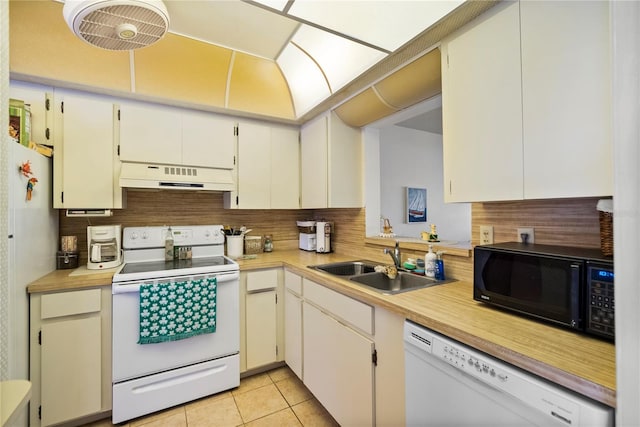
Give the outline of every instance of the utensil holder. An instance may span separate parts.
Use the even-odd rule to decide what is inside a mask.
[[[227,244],[227,256],[231,258],[237,258],[243,256],[244,244],[244,235],[236,235],[234,236],[226,236]]]

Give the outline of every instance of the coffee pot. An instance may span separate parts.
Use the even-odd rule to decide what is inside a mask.
[[[87,269],[106,269],[119,266],[122,262],[121,239],[121,225],[109,225],[107,226],[87,226],[87,233],[88,255]]]
[[[318,221],[316,224],[316,252],[321,253],[327,253],[331,252],[331,243],[332,223],[328,222]]]

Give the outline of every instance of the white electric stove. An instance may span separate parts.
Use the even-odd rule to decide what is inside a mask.
[[[112,284],[113,304],[113,374],[113,399],[112,422],[117,423],[239,386],[239,268],[237,263],[224,255],[224,235],[221,225],[171,226],[175,247],[190,247],[192,258],[165,262],[164,242],[169,227],[124,227],[122,238],[124,265],[114,276]],[[149,344],[138,344],[140,337],[140,286],[144,284],[167,286],[172,283],[212,278],[217,278],[216,331],[179,340]]]

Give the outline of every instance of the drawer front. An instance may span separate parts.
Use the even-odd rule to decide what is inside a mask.
[[[298,275],[287,270],[284,270],[284,280],[285,288],[297,295],[302,295],[302,277]]]
[[[84,290],[45,294],[41,298],[41,319],[53,318],[87,313],[100,312],[101,308],[101,289],[90,289]]]
[[[246,282],[247,286],[247,292],[251,292],[274,289],[277,288],[278,280],[278,269],[272,269],[268,270],[255,271],[247,272]]]
[[[367,334],[373,335],[374,331],[373,316],[373,307],[341,294],[305,278],[303,281],[303,291],[306,300],[315,304],[320,307],[325,311],[334,315],[344,320]]]

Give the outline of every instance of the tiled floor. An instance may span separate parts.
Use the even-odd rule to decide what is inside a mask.
[[[194,427],[239,426],[261,427],[266,426],[312,426],[316,427],[331,426],[339,426],[336,422],[318,402],[287,366],[243,379],[238,388],[180,406],[132,420],[128,423],[119,425],[123,427]],[[111,420],[107,419],[87,425],[91,427],[112,427]]]

